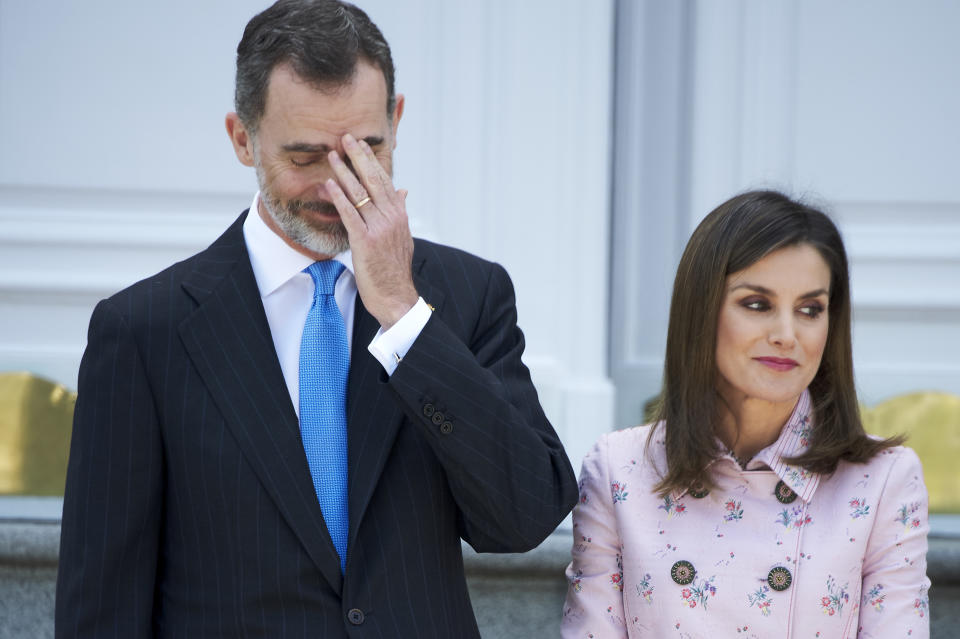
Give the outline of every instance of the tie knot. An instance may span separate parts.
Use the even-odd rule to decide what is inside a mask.
[[[317,294],[329,295],[333,295],[337,280],[345,267],[341,262],[331,259],[327,260],[315,262],[306,268],[304,272],[308,273],[312,278],[315,285]]]

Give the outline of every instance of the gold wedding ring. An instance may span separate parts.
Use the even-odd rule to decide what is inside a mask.
[[[371,198],[368,196],[362,199],[353,205],[357,209],[359,209],[360,208],[371,201]]]

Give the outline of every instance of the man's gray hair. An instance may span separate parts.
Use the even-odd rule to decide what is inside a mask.
[[[235,108],[243,125],[254,134],[265,111],[268,86],[271,73],[278,65],[289,64],[298,76],[321,90],[334,90],[350,82],[354,76],[359,58],[371,63],[383,72],[387,90],[387,114],[392,115],[395,104],[394,67],[389,46],[378,28],[362,10],[351,4],[337,0],[279,0],[270,7],[252,18],[247,25],[237,49]]]

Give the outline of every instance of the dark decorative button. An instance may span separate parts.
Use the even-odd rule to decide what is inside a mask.
[[[792,576],[789,570],[782,566],[777,566],[770,570],[767,579],[769,586],[776,591],[783,591],[789,588],[792,582]]]
[[[784,504],[789,504],[797,499],[797,494],[781,480],[775,487],[774,494],[778,501]]]
[[[426,403],[423,407],[423,413],[426,417],[430,417],[434,414],[435,410],[435,406],[431,403]]]
[[[431,420],[434,424],[438,426],[442,424],[445,418],[444,414],[440,411],[436,411],[431,415]]]
[[[696,575],[696,571],[693,565],[689,562],[685,560],[680,560],[673,564],[671,571],[671,577],[678,585],[686,585],[691,583],[694,579]]]
[[[365,617],[363,611],[355,608],[349,611],[347,615],[349,622],[354,625],[360,625],[364,623]]]
[[[708,495],[710,491],[704,488],[699,486],[695,486],[690,488],[688,492],[693,498],[700,499],[704,498]]]
[[[453,426],[452,422],[448,421],[444,421],[440,427],[440,432],[443,434],[450,434],[453,430]]]

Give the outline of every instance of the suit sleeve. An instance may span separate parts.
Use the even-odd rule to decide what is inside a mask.
[[[893,462],[877,507],[876,516],[864,558],[861,597],[860,625],[858,636],[863,638],[901,636],[924,638],[929,637],[929,602],[928,591],[931,583],[926,574],[927,535],[929,531],[928,498],[918,457],[910,448],[900,448],[884,453],[898,455]]]
[[[580,479],[580,491],[579,502],[573,510],[573,533],[572,560],[566,570],[568,590],[563,610],[561,636],[569,639],[590,637],[609,639],[627,637],[622,593],[623,581],[620,537],[617,530],[606,457],[606,439],[602,439],[584,458]]]
[[[576,501],[576,479],[559,439],[543,412],[527,368],[521,361],[525,339],[516,324],[517,316],[512,285],[503,267],[492,265],[484,294],[482,309],[468,344],[434,313],[388,382],[396,392],[409,418],[422,429],[444,468],[461,516],[461,535],[477,552],[522,552],[537,546],[563,519]]]
[[[161,507],[161,446],[155,407],[142,362],[127,322],[108,300],[102,302],[94,310],[79,374],[78,393],[65,492],[55,610],[55,633],[58,638],[118,637],[137,638],[152,636],[152,619]]]

